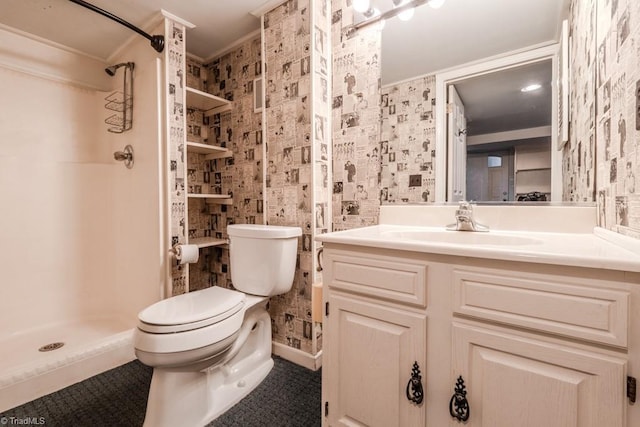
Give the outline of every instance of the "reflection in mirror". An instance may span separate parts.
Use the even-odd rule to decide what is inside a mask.
[[[456,92],[455,101],[449,97],[448,103],[456,102],[457,106],[451,110],[450,114],[463,113],[465,127],[453,126],[453,140],[467,148],[459,160],[466,163],[460,168],[467,171],[464,178],[466,192],[462,192],[461,197],[469,200],[490,201],[551,201],[552,61],[548,59],[471,77],[449,84],[449,92]]]
[[[511,202],[516,201],[560,201],[562,190],[561,152],[554,148],[553,141],[558,139],[557,107],[557,87],[554,83],[558,46],[552,45],[505,56],[438,74],[436,85],[436,104],[437,127],[448,131],[439,133],[437,139],[447,154],[448,163],[441,169],[447,169],[447,201],[469,200]],[[488,167],[486,155],[500,155],[503,159],[500,167]],[[467,153],[473,154],[467,163]]]
[[[424,5],[416,8],[413,18],[408,23],[395,18],[388,20],[382,33],[381,58],[382,110],[381,138],[382,148],[382,169],[383,203],[453,201],[463,198],[482,201],[562,200],[561,153],[556,149],[557,131],[555,106],[557,99],[552,82],[557,66],[555,58],[563,20],[568,14],[568,0],[542,0],[535,2],[449,0],[437,11]],[[456,126],[446,124],[445,102],[449,97],[447,87],[455,88],[466,105],[466,123],[460,119]],[[508,86],[510,68],[524,75],[544,74],[539,91],[530,92],[528,101],[520,87]],[[451,162],[456,146],[446,141],[455,135],[470,145],[459,150],[466,161],[461,169]],[[501,166],[489,167],[488,155],[501,157]],[[458,195],[450,188],[456,175],[461,183]],[[527,57],[526,52],[545,50],[537,58]],[[478,65],[492,61],[502,64],[483,67]],[[477,176],[480,163],[484,169],[482,180]],[[495,105],[505,107],[508,113],[496,111]],[[510,51],[516,59],[505,60]],[[529,120],[527,124],[515,124],[523,119]],[[501,184],[493,184],[497,176]],[[486,134],[495,134],[492,141]],[[469,179],[466,172],[471,163]],[[511,99],[500,98],[512,94]]]

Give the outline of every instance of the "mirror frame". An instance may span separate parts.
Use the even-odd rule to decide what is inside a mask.
[[[562,151],[556,144],[556,136],[558,132],[558,65],[561,43],[552,43],[534,46],[461,65],[461,66],[436,73],[436,103],[435,107],[436,125],[436,139],[435,146],[436,150],[435,169],[435,203],[447,202],[447,195],[452,193],[452,170],[448,166],[448,160],[451,154],[447,139],[447,85],[469,78],[509,68],[550,59],[552,63],[552,106],[551,129],[551,202],[557,202],[562,201]]]

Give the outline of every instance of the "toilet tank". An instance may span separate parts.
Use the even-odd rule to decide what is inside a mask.
[[[231,280],[235,289],[250,294],[262,296],[271,296],[286,293],[291,289],[293,282],[296,265],[298,238],[302,233],[301,227],[294,227],[248,224],[234,224],[227,227],[229,238]]]

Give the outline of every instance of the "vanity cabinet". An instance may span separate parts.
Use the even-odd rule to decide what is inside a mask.
[[[638,319],[631,307],[638,306],[640,275],[636,273],[453,256],[347,245],[324,242],[325,320],[323,358],[323,425],[416,426],[536,427],[541,426],[574,427],[628,427],[640,425],[637,409],[627,396],[627,377],[639,368],[638,341],[631,332],[638,329]],[[405,395],[413,362],[419,363],[425,401],[417,405]]]
[[[456,379],[461,378],[469,385],[466,398],[472,413],[468,426],[581,426],[625,426],[625,394],[627,364],[628,326],[630,288],[622,283],[585,277],[579,270],[554,268],[556,274],[544,274],[550,268],[542,265],[532,271],[522,272],[514,264],[485,261],[484,264],[499,265],[504,268],[491,268],[452,264],[451,280],[453,321],[452,326],[452,371]]]
[[[324,359],[332,367],[326,375],[330,395],[336,396],[326,405],[329,424],[339,426],[364,425],[390,426],[394,425],[421,426],[425,423],[424,405],[417,405],[405,398],[406,388],[411,376],[414,363],[424,370],[425,356],[426,315],[407,311],[378,304],[373,300],[336,292],[331,297],[330,309],[332,313],[328,317],[328,328],[338,335],[332,338],[330,357],[336,360]]]
[[[331,332],[323,347],[324,425],[343,426],[363,425],[376,426],[424,426],[426,417],[425,404],[421,400],[420,387],[424,386],[426,366],[426,349],[427,319],[425,311],[428,265],[422,261],[394,257],[356,254],[345,251],[325,252],[325,276],[328,284],[325,303],[325,328]],[[409,384],[413,375],[416,385]]]
[[[452,327],[453,345],[453,373],[466,382],[469,413],[468,426],[489,426],[493,427],[530,426],[561,427],[568,426],[585,427],[624,426],[624,383],[626,361],[621,358],[602,355],[595,352],[579,350],[539,339],[522,337],[503,330],[495,330],[480,326],[454,322]]]

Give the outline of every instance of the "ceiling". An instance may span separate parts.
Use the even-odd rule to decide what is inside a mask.
[[[203,59],[208,59],[246,35],[260,28],[260,20],[249,13],[273,1],[270,0],[88,0],[88,2],[113,14],[148,32],[151,28],[145,28],[162,9],[197,26],[187,32],[187,51]],[[106,61],[134,33],[125,27],[94,12],[67,0],[0,0],[0,23],[77,50]]]
[[[388,20],[383,34],[382,57],[382,84],[399,81],[415,75],[424,74],[463,63],[557,38],[561,16],[566,16],[569,0],[447,0],[439,10],[425,6],[419,7],[412,21],[402,22],[397,19]],[[95,5],[110,12],[139,27],[148,25],[161,8],[197,26],[187,32],[187,52],[206,60],[227,48],[240,38],[259,29],[259,19],[249,13],[268,4],[277,4],[277,0],[89,0]],[[106,61],[133,33],[125,27],[67,0],[0,0],[0,23],[80,51]],[[380,3],[381,10],[387,10],[392,0],[371,0]]]
[[[473,77],[455,83],[455,87],[465,107],[465,116],[467,120],[467,135],[470,136],[551,125],[552,69],[551,60],[547,60]],[[520,89],[534,83],[543,86],[538,90],[524,93]]]
[[[383,86],[413,77],[432,73],[484,58],[559,39],[562,19],[568,16],[569,0],[447,0],[438,10],[425,5],[416,8],[413,19],[405,22],[395,18],[387,21],[382,34],[381,81]],[[380,4],[380,11],[388,10],[392,0],[371,0]]]
[[[440,9],[435,10],[426,5],[417,8],[412,20],[404,22],[396,18],[389,19],[383,32],[381,59],[382,67],[381,80],[383,85],[442,70],[487,57],[558,39],[561,20],[568,15],[569,0],[447,0]],[[238,40],[259,29],[260,21],[251,12],[269,5],[274,7],[279,1],[273,0],[89,0],[93,4],[151,33],[150,25],[161,9],[194,24],[196,28],[187,31],[187,51],[207,61],[230,47]],[[67,0],[0,0],[0,24],[31,34],[77,50],[107,62],[134,33],[121,25]],[[526,107],[528,112],[539,111],[542,107],[519,103],[513,104],[496,95],[516,90],[507,85],[507,77],[503,75],[492,81],[489,77],[460,85],[459,89],[465,102],[471,128],[480,126],[485,114],[494,109],[489,103],[489,99],[496,99],[495,105],[510,106],[507,112],[514,113],[516,107]],[[384,12],[391,7],[391,0],[370,0]],[[535,114],[517,113],[532,119]],[[494,111],[494,117],[507,114]]]

